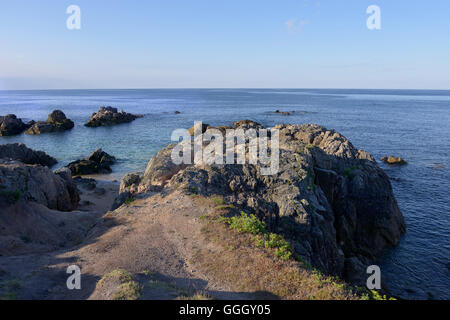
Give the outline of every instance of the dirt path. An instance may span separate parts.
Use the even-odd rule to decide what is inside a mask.
[[[191,263],[193,254],[199,249],[214,245],[205,240],[201,232],[202,222],[200,217],[213,209],[207,206],[199,207],[189,196],[177,191],[166,194],[155,194],[145,199],[138,200],[129,205],[125,205],[113,212],[108,213],[88,232],[87,239],[75,249],[38,255],[30,255],[11,257],[0,257],[0,276],[15,282],[15,293],[19,299],[98,299],[104,297],[106,293],[96,290],[97,281],[106,274],[116,269],[124,269],[132,273],[143,288],[141,299],[172,299],[182,295],[191,295],[200,292],[217,299],[251,299],[253,294],[232,292],[228,287],[216,282],[200,272]],[[66,287],[66,268],[74,263],[82,269],[82,289],[69,291]]]

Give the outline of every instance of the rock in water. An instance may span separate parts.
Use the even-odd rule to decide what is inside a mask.
[[[391,156],[389,157],[386,156],[380,159],[380,160],[390,165],[405,165],[408,163],[403,159],[404,158]]]
[[[93,114],[87,123],[85,123],[85,126],[90,127],[94,127],[107,126],[114,125],[122,123],[126,123],[134,121],[135,119],[143,117],[142,115],[135,115],[127,113],[122,110],[118,112],[117,108],[107,107],[100,107],[99,111]]]
[[[0,197],[1,207],[16,203],[22,200],[41,204],[50,209],[62,211],[71,211],[77,209],[79,198],[79,194],[76,185],[74,184],[68,171],[64,169],[54,173],[44,166],[27,165],[17,161],[0,159]]]
[[[87,159],[78,160],[71,163],[66,167],[70,169],[72,176],[81,175],[85,175],[103,173],[111,173],[112,171],[110,166],[116,162],[116,158],[108,154],[101,149],[98,149],[91,154]]]
[[[56,132],[60,132],[74,128],[74,123],[69,119],[67,119],[64,113],[60,110],[56,110],[49,114],[47,121],[40,121],[33,124],[29,129],[25,131],[26,134],[33,135],[37,135],[45,133]]]
[[[17,118],[15,114],[11,114],[4,116],[0,116],[0,136],[10,136],[19,134],[28,129],[30,125],[29,124],[25,124],[22,120]]]
[[[270,176],[261,176],[259,166],[247,164],[241,165],[174,165],[169,156],[173,145],[162,150],[151,160],[143,177],[139,181],[140,185],[126,190],[142,190],[149,189],[155,185],[165,185],[206,196],[221,195],[227,202],[248,213],[253,213],[266,222],[270,231],[281,234],[291,242],[296,254],[324,272],[344,277],[350,281],[361,284],[365,281],[365,268],[374,262],[376,256],[383,248],[396,245],[406,228],[403,216],[398,207],[389,179],[370,154],[362,150],[358,150],[343,136],[336,132],[317,125],[277,125],[280,135],[280,161],[278,173]],[[234,123],[234,127],[254,128],[261,125],[248,121]]]
[[[23,143],[16,143],[14,144],[10,144],[0,145],[0,158],[16,160],[23,162],[23,163],[32,165],[32,164],[45,166],[50,167],[57,163],[57,160],[52,157],[41,151],[35,151],[26,147]]]

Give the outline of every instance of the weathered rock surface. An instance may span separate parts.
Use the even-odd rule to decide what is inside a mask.
[[[57,160],[52,157],[41,151],[35,151],[26,147],[23,143],[16,143],[14,144],[8,144],[0,145],[0,158],[20,161],[26,164],[33,164],[45,166],[50,167],[57,163]]]
[[[131,122],[144,116],[140,115],[135,115],[127,113],[122,110],[118,112],[117,108],[107,107],[101,107],[97,113],[93,113],[91,117],[87,123],[85,123],[85,126],[90,127],[94,127],[107,126]]]
[[[30,128],[25,131],[25,134],[33,135],[37,135],[47,133],[56,132],[60,132],[72,129],[74,126],[74,122],[71,120],[66,118],[65,114],[61,110],[56,110],[49,114],[47,121],[40,121],[33,124]]]
[[[396,245],[406,229],[405,222],[396,202],[389,179],[370,154],[362,150],[358,150],[343,136],[336,132],[317,125],[280,125],[275,128],[280,130],[280,165],[278,173],[269,177],[261,175],[259,166],[251,165],[175,165],[169,157],[174,145],[169,146],[159,152],[157,156],[151,159],[144,175],[138,179],[131,179],[139,185],[131,186],[127,182],[127,192],[143,192],[156,185],[168,186],[207,196],[218,194],[224,196],[225,200],[248,213],[253,213],[266,222],[271,231],[283,234],[290,241],[298,255],[324,272],[344,277],[353,282],[362,283],[365,269],[385,247]],[[248,121],[234,123],[233,127],[258,128],[260,124]]]
[[[386,156],[380,159],[380,160],[390,165],[405,165],[408,163],[403,159],[404,158],[391,156],[389,157]]]
[[[20,119],[15,116],[17,115],[11,114],[4,116],[0,116],[0,136],[10,136],[20,134],[24,131],[28,129],[33,122],[26,124]]]
[[[71,211],[77,209],[79,198],[79,194],[76,186],[72,181],[70,173],[67,169],[62,169],[55,172],[50,171],[48,167],[33,165],[27,165],[17,161],[0,159],[0,207],[6,207],[21,201],[34,202],[42,205],[50,209],[62,211]]]
[[[202,122],[201,132],[202,130],[201,134],[202,133],[206,132],[207,129],[211,127],[210,126],[209,124],[203,124]],[[188,130],[189,135],[194,136],[195,132],[194,129],[195,131],[195,126],[194,126],[189,129]]]
[[[98,149],[91,154],[88,158],[80,160],[75,161],[71,163],[66,167],[70,169],[72,176],[81,175],[85,175],[103,173],[111,173],[112,171],[111,166],[116,162],[116,158],[108,154],[101,149]]]

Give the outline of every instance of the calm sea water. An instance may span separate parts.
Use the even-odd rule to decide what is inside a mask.
[[[161,148],[169,143],[172,129],[191,127],[196,119],[212,125],[221,125],[248,118],[269,126],[280,123],[316,123],[337,130],[349,138],[355,146],[369,151],[378,159],[385,155],[398,155],[406,158],[410,165],[402,167],[390,167],[380,164],[392,179],[393,187],[401,209],[406,219],[408,230],[398,247],[387,251],[380,261],[381,269],[393,293],[404,298],[429,299],[450,299],[450,272],[447,266],[450,260],[450,91],[368,90],[272,90],[246,89],[232,90],[207,89],[203,90],[81,90],[59,91],[0,91],[0,115],[12,113],[25,120],[44,120],[53,109],[62,109],[77,125],[69,132],[34,136],[21,135],[14,137],[0,139],[0,143],[24,142],[30,148],[42,150],[57,158],[60,166],[87,155],[97,148],[102,148],[119,159],[112,176],[119,179],[126,172],[144,170],[149,159]],[[87,128],[82,125],[102,105],[116,106],[128,112],[147,115],[133,123],[105,128]],[[290,117],[273,114],[276,109],[296,112]],[[174,110],[179,110],[182,114],[174,115]]]

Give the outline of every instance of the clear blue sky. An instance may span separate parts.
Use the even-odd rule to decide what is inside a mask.
[[[446,0],[344,0],[271,0],[145,0],[38,0],[0,0],[0,89],[97,88],[194,88],[227,87],[290,88],[399,88],[450,89],[450,1]],[[81,30],[71,31],[66,28],[66,8],[74,3],[81,8]],[[381,8],[382,29],[378,31],[368,30],[366,8],[374,3]]]

